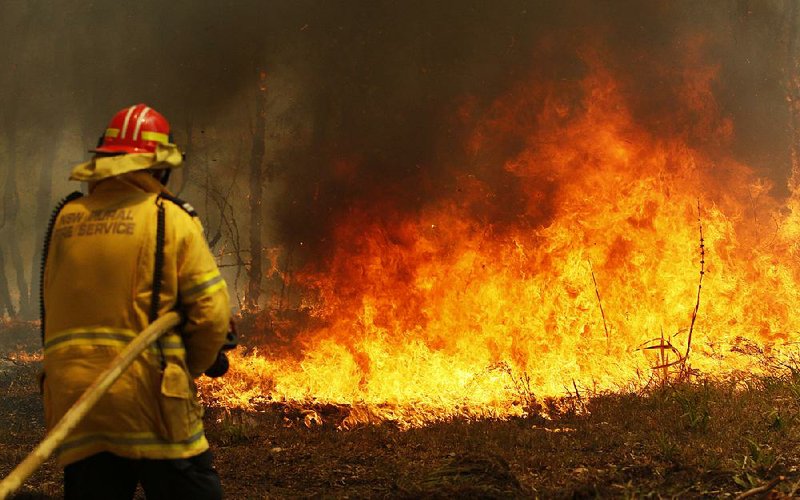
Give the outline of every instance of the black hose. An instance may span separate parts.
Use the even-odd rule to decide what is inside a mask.
[[[163,202],[159,196],[156,200],[158,210],[157,217],[156,240],[151,301],[149,315],[150,324],[158,318],[160,306],[160,294],[162,286],[164,261],[165,229],[165,211]],[[162,371],[166,366],[166,360],[160,340],[157,343]]]

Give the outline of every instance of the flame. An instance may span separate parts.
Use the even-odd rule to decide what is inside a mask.
[[[402,213],[388,202],[352,207],[335,228],[330,257],[322,269],[306,268],[294,277],[304,290],[304,309],[315,320],[293,340],[294,353],[268,350],[234,354],[230,376],[205,383],[205,394],[230,406],[247,406],[262,400],[350,404],[368,421],[376,416],[411,425],[458,415],[506,417],[526,412],[525,398],[563,395],[574,387],[602,391],[646,384],[658,367],[680,359],[686,352],[701,276],[704,272],[689,361],[693,370],[716,376],[763,369],[763,358],[746,354],[752,350],[773,355],[790,349],[800,326],[791,306],[799,302],[798,283],[799,191],[781,203],[770,195],[771,184],[725,153],[735,138],[733,124],[716,109],[712,89],[717,69],[704,66],[687,50],[682,119],[656,131],[644,129],[626,103],[626,90],[603,65],[600,57],[587,51],[587,75],[576,83],[520,84],[486,110],[476,111],[469,101],[458,113],[459,120],[477,120],[465,144],[471,173],[453,168],[454,187],[416,213]],[[496,149],[513,142],[518,153],[497,161]],[[350,176],[354,171],[341,160],[334,167]]]

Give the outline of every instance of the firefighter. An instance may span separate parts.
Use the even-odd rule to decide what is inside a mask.
[[[201,225],[192,207],[170,194],[165,185],[171,169],[181,166],[183,153],[171,142],[168,122],[160,113],[142,103],[121,110],[114,116],[89,161],[74,168],[69,179],[88,183],[88,196],[71,196],[57,208],[48,230],[44,252],[42,291],[42,331],[44,347],[43,395],[47,428],[52,428],[94,380],[135,335],[162,314],[175,309],[185,318],[180,330],[168,333],[137,359],[57,450],[58,463],[64,467],[65,498],[130,499],[140,482],[148,498],[221,498],[221,489],[203,429],[201,404],[197,401],[194,379],[207,371],[219,376],[219,362],[229,328],[230,309],[227,288],[204,238]]]

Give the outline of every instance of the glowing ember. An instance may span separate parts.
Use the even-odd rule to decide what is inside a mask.
[[[317,321],[294,340],[296,354],[262,351],[236,355],[227,379],[204,382],[204,392],[230,406],[247,406],[259,400],[353,404],[362,413],[361,422],[376,417],[411,424],[459,415],[504,417],[523,413],[527,396],[563,395],[574,387],[605,391],[649,382],[657,365],[673,362],[685,353],[700,277],[700,221],[705,241],[705,274],[689,363],[693,369],[713,376],[760,369],[760,358],[746,354],[754,349],[778,353],[796,338],[800,323],[791,306],[800,302],[797,242],[800,232],[797,191],[783,206],[769,196],[770,183],[756,177],[749,168],[721,154],[734,138],[731,122],[718,117],[710,87],[715,75],[713,68],[687,75],[684,102],[690,104],[685,125],[709,137],[705,147],[692,146],[683,133],[654,134],[636,124],[618,86],[592,54],[587,56],[590,73],[573,92],[559,92],[558,86],[520,85],[479,118],[466,147],[476,162],[484,162],[487,178],[499,172],[515,182],[505,190],[495,190],[486,179],[454,173],[458,187],[417,213],[400,213],[388,206],[353,207],[337,227],[326,269],[302,272],[294,278],[304,287],[307,312]],[[518,153],[511,161],[492,162],[492,145],[511,140],[519,142]],[[642,349],[664,341],[676,349]],[[459,116],[470,121],[473,113],[467,104]]]

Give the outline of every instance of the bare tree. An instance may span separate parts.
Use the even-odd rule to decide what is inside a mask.
[[[11,299],[11,290],[6,273],[6,265],[5,252],[2,246],[0,246],[0,318],[5,314],[12,318],[18,314]],[[0,236],[4,236],[6,232],[5,229],[8,222],[8,211],[7,213],[4,206],[0,215]]]
[[[7,130],[9,151],[8,169],[3,197],[3,207],[4,213],[7,218],[3,234],[6,247],[15,275],[15,280],[19,297],[18,313],[24,318],[31,318],[33,313],[28,282],[25,275],[24,260],[21,253],[17,224],[20,210],[20,201],[17,183],[16,133],[10,126]]]
[[[25,120],[31,118],[30,110],[20,103],[17,97],[37,83],[25,81],[19,77],[19,72],[26,68],[31,61],[24,59],[8,67],[1,82],[3,87],[2,120],[0,127],[5,133],[5,145],[7,156],[4,175],[5,183],[2,194],[2,216],[3,222],[0,226],[0,240],[4,245],[4,255],[0,264],[0,298],[5,304],[4,310],[13,316],[15,312],[27,320],[35,315],[31,298],[30,282],[26,277],[26,261],[21,251],[22,220],[26,214],[20,212],[21,204],[18,184],[19,142],[23,137],[19,132]],[[37,2],[22,3],[16,19],[20,39],[30,41],[29,50],[38,50],[33,46],[37,41],[28,36],[36,25],[34,21],[40,17],[44,5]],[[11,299],[12,286],[6,263],[10,263],[15,275],[14,281],[19,297],[18,308],[14,309]],[[2,48],[7,52],[7,47]]]
[[[800,47],[800,30],[797,26],[800,22],[800,8],[796,0],[786,0],[785,7],[785,18],[788,26],[787,33],[786,87],[787,99],[790,105],[791,134],[792,183],[793,188],[800,186],[800,55],[798,51]]]
[[[259,72],[258,89],[256,100],[256,108],[255,125],[251,152],[249,184],[250,192],[249,204],[250,212],[250,236],[249,240],[250,252],[250,264],[248,272],[248,284],[245,299],[246,307],[251,310],[258,309],[258,301],[261,293],[262,269],[262,205],[265,150],[266,116],[267,96],[266,74],[263,70]]]
[[[36,210],[34,218],[36,233],[34,241],[33,256],[31,260],[29,304],[33,305],[38,303],[40,290],[35,284],[39,282],[40,268],[45,228],[48,222],[48,217],[52,208],[52,172],[55,164],[56,154],[56,149],[52,146],[45,151],[45,160],[40,166],[37,192],[36,197]]]
[[[9,317],[16,317],[16,312],[10,294],[10,288],[6,274],[4,252],[2,248],[0,248],[0,318],[4,314],[8,314]],[[2,233],[2,228],[4,224],[0,222],[0,233]]]

